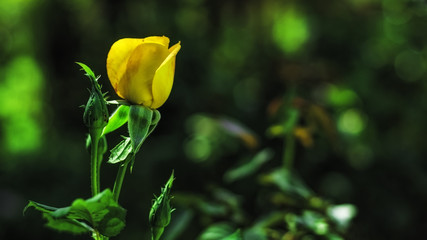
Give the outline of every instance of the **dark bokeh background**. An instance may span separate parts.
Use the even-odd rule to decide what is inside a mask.
[[[422,239],[426,226],[427,176],[425,135],[427,119],[426,75],[427,65],[427,4],[421,0],[334,0],[328,1],[182,0],[166,1],[144,0],[103,1],[89,0],[1,0],[0,8],[0,239],[89,239],[55,232],[45,228],[39,214],[32,212],[22,215],[22,210],[29,199],[55,206],[66,206],[77,197],[89,198],[89,155],[85,149],[86,130],[82,122],[83,109],[78,107],[87,101],[89,83],[74,61],[84,62],[102,77],[100,81],[111,99],[118,99],[109,83],[105,67],[106,55],[113,42],[124,37],[168,36],[173,44],[181,40],[182,48],[177,57],[175,82],[170,98],[160,109],[162,120],[137,157],[133,174],[126,177],[120,202],[128,211],[127,226],[118,239],[148,239],[148,212],[153,193],[157,194],[174,168],[176,179],[173,191],[179,196],[174,217],[185,224],[174,239],[195,239],[209,224],[230,219],[227,214],[212,215],[196,210],[182,213],[183,209],[191,208],[192,199],[212,199],[216,189],[226,189],[228,194],[239,197],[246,221],[236,221],[239,228],[246,229],[267,212],[270,204],[263,196],[262,186],[256,184],[260,174],[282,165],[283,139],[270,137],[282,119],[277,108],[290,103],[299,112],[293,168],[316,194],[336,204],[351,203],[358,210],[346,234],[348,239]],[[251,177],[232,182],[223,177],[226,172],[263,149],[273,152],[272,158]],[[103,164],[102,187],[112,187],[116,166]],[[218,130],[218,123],[229,118],[235,128],[244,127],[244,131]],[[114,146],[126,132],[125,128],[108,136],[110,147]]]

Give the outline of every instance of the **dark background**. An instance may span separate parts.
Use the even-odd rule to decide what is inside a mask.
[[[248,219],[237,227],[244,230],[267,211],[268,201],[259,197],[263,190],[256,184],[257,174],[232,185],[222,178],[228,169],[265,148],[270,149],[275,154],[259,173],[281,165],[283,139],[269,137],[267,129],[279,122],[280,116],[273,117],[275,106],[291,101],[315,107],[306,112],[300,109],[299,126],[310,125],[312,116],[323,123],[295,144],[294,169],[315,193],[336,204],[351,203],[359,210],[347,233],[348,239],[421,239],[425,234],[426,222],[427,180],[426,145],[425,140],[427,121],[426,43],[427,5],[423,0],[333,0],[329,1],[181,0],[170,1],[30,0],[1,0],[0,8],[0,239],[90,239],[86,236],[74,237],[45,228],[39,214],[30,210],[24,217],[22,211],[28,199],[54,206],[67,206],[77,197],[90,197],[89,176],[89,155],[85,148],[86,129],[82,121],[83,109],[79,107],[87,102],[89,82],[74,62],[84,62],[102,77],[100,82],[111,99],[118,99],[109,83],[105,67],[106,56],[111,45],[120,38],[165,35],[171,39],[171,45],[181,40],[182,48],[177,57],[175,81],[170,98],[160,109],[162,120],[137,157],[133,174],[126,176],[120,202],[128,211],[127,226],[118,239],[148,239],[148,213],[153,193],[158,194],[174,168],[176,179],[173,192],[179,195],[212,199],[212,190],[219,187],[239,196],[243,200],[241,206]],[[175,239],[195,239],[209,224],[227,219],[226,215],[215,218],[193,210],[190,222]],[[246,127],[250,136],[216,131],[218,120],[226,117]],[[102,187],[112,187],[117,166],[104,164],[102,171]],[[126,132],[125,128],[107,137],[111,149]],[[186,208],[181,199],[173,216],[181,216],[179,211]],[[304,146],[303,139],[314,142]]]

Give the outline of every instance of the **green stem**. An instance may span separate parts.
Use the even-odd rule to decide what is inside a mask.
[[[98,182],[100,186],[100,173],[101,165],[103,158],[103,154],[99,153],[99,150],[98,153],[97,161],[98,175]],[[100,192],[100,187],[99,190]]]
[[[130,161],[132,161],[132,159],[126,159],[124,164],[120,165],[116,178],[113,189],[113,198],[117,203],[119,198],[123,182],[127,169],[127,167]],[[133,153],[131,157],[132,158],[134,158],[135,157]]]
[[[294,134],[294,130],[297,123],[298,117],[299,114],[297,110],[293,108],[292,103],[296,95],[296,85],[291,85],[286,97],[287,99],[286,107],[288,116],[287,124],[289,124],[286,134],[284,138],[284,143],[283,164],[283,168],[287,170],[291,170],[293,165],[294,159],[295,139]]]
[[[96,240],[101,240],[101,237],[98,231],[96,229],[94,233],[92,236],[93,239]]]
[[[92,196],[93,196],[97,195],[100,191],[100,176],[99,172],[100,172],[98,156],[97,151],[98,153],[98,147],[99,137],[92,137],[96,134],[91,134],[91,181],[91,186]]]
[[[286,134],[284,144],[283,163],[283,168],[289,170],[291,170],[293,165],[294,159],[294,158],[295,138],[293,133],[293,129],[292,129]]]
[[[98,151],[98,159],[97,164],[98,172],[97,177],[98,175],[98,185],[100,185],[100,170],[103,157],[103,154]],[[99,235],[99,240],[109,240],[109,237],[104,236],[100,234]],[[100,187],[99,190],[100,192]]]

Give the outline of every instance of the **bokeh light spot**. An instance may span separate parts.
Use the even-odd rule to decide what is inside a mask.
[[[0,14],[0,22],[3,22],[9,24],[7,25],[12,25],[16,23],[20,18],[25,11],[31,6],[29,5],[35,1],[33,0],[3,0],[1,1],[0,2],[0,12],[3,14]]]
[[[286,53],[293,53],[299,50],[307,41],[309,37],[309,29],[306,17],[305,15],[293,7],[290,7],[280,14],[279,13],[273,26],[273,36],[274,40],[279,47]]]
[[[41,112],[42,108],[42,90],[44,79],[41,71],[35,60],[31,57],[27,56],[20,56],[12,60],[5,68],[2,77],[4,81],[0,85],[0,94],[2,97],[2,106],[0,109],[0,117],[2,120],[2,126],[4,133],[3,138],[5,150],[12,153],[23,153],[35,151],[39,148],[42,142],[42,129],[41,120],[44,118]]]
[[[358,110],[354,109],[350,109],[345,111],[339,116],[338,121],[338,127],[339,131],[346,134],[357,135],[361,133],[365,127],[365,122],[361,114]]]
[[[356,101],[358,97],[356,93],[350,89],[342,87],[338,87],[334,85],[331,85],[327,90],[327,101],[332,105],[338,107],[350,106],[353,105]]]
[[[357,212],[357,208],[354,205],[350,204],[340,204],[342,205],[337,205],[330,207],[327,211],[329,216],[330,216],[337,222],[340,227],[346,227],[352,219],[356,216]]]
[[[211,150],[212,150],[211,144],[208,138],[200,136],[198,136],[191,139],[187,142],[186,143],[184,149],[187,156],[190,159],[197,162],[201,162],[208,159],[211,154]]]

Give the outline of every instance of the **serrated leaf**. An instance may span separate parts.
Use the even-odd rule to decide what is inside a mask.
[[[115,164],[126,160],[126,159],[132,152],[131,138],[126,138],[123,140],[109,152],[111,152],[108,162],[108,163]]]
[[[47,221],[46,226],[59,231],[65,231],[76,234],[88,233],[89,232],[94,230],[86,224],[78,221],[74,219],[62,218],[57,218],[52,214],[57,211],[56,215],[60,215],[65,212],[68,212],[69,207],[65,208],[58,208],[49,206],[32,201],[29,201],[28,205],[24,208],[24,214],[30,207],[34,207],[37,210],[42,212],[44,217]]]
[[[114,131],[122,126],[128,121],[129,113],[129,106],[124,105],[120,105],[116,110],[110,117],[107,125],[103,130],[102,136],[103,135],[104,135]]]
[[[23,212],[25,215],[25,213],[30,207],[34,207],[35,209],[40,211],[44,213],[50,213],[58,209],[59,208],[57,208],[42,204],[33,201],[29,201],[29,202],[25,208],[24,208]]]
[[[118,235],[125,226],[125,221],[126,211],[122,208],[119,206],[110,206],[109,211],[100,222],[99,221],[98,228],[99,232],[105,236],[111,237],[114,236]]]
[[[125,220],[126,210],[118,205],[118,203],[114,201],[113,196],[110,190],[108,189],[91,198],[86,200],[82,199],[76,199],[69,207],[59,208],[55,208],[30,201],[26,208],[32,207],[44,213],[44,218],[48,220],[47,226],[48,226],[59,231],[67,231],[73,233],[84,233],[89,231],[96,230],[103,235],[107,237],[112,237],[118,235],[125,225]]]
[[[124,228],[125,224],[125,219],[126,210],[120,207],[113,199],[112,192],[108,189],[102,192],[94,197],[87,200],[79,199],[75,200],[71,206],[69,213],[68,218],[80,219],[88,222],[103,235],[109,237],[115,236]],[[114,226],[110,224],[108,224],[112,221],[116,223]]]
[[[53,217],[49,214],[44,214],[43,217],[48,221],[46,224],[47,227],[54,229],[61,232],[65,231],[68,232],[76,234],[90,233],[94,230],[91,227],[84,223],[73,219],[66,219],[60,218],[62,219],[57,219]]]
[[[96,77],[93,71],[86,65],[82,63],[78,62],[75,63],[77,64],[82,67],[82,68],[86,73],[87,76],[93,80],[96,81]]]

